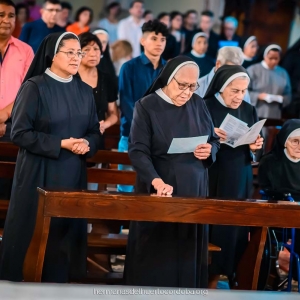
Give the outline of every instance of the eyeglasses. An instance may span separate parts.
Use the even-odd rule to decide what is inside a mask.
[[[85,55],[85,53],[83,52],[79,52],[67,51],[69,52],[62,51],[58,51],[66,54],[68,58],[73,58],[77,55],[78,58],[82,59]]]
[[[191,84],[181,83],[177,81],[175,77],[172,78],[177,82],[178,86],[179,89],[181,90],[185,90],[189,88],[191,92],[192,92],[196,91],[199,87],[200,85],[197,83]]]
[[[299,146],[300,142],[300,140],[298,139],[289,139],[290,144],[294,147],[295,147]]]
[[[62,11],[59,9],[51,9],[43,8],[46,10],[51,13],[55,13],[53,12],[58,13]]]

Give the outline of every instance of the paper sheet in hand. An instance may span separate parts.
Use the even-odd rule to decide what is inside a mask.
[[[208,136],[197,136],[199,137],[181,138],[173,138],[172,142],[167,153],[169,154],[182,153],[189,153],[194,152],[197,146],[201,144],[206,144],[208,139]]]
[[[254,143],[260,132],[266,120],[266,119],[260,121],[256,123],[250,128],[248,127],[246,123],[236,118],[229,114],[228,113],[224,120],[220,126],[220,129],[226,131],[227,135],[227,140],[222,142],[234,148],[242,145]]]

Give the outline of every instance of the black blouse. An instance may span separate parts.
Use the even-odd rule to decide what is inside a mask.
[[[98,74],[98,80],[97,87],[93,88],[93,92],[95,101],[97,114],[99,121],[105,120],[105,114],[107,113],[108,109],[108,103],[110,103],[116,101],[118,97],[118,91],[114,83],[114,78],[109,74],[105,73],[101,71],[97,68]]]

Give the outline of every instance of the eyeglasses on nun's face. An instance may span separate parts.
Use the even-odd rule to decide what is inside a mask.
[[[197,83],[190,84],[184,83],[182,83],[178,82],[176,78],[174,76],[173,79],[177,82],[179,90],[185,90],[189,88],[191,92],[192,92],[196,91],[199,87],[200,85]]]
[[[289,143],[290,141],[291,146],[296,147],[300,145],[300,140],[298,139],[293,138],[289,138]]]
[[[74,58],[76,56],[80,59],[82,59],[85,55],[87,53],[82,52],[66,51],[58,51],[66,54],[68,58]]]

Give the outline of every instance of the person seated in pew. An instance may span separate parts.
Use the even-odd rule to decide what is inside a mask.
[[[118,112],[116,102],[118,97],[117,90],[114,85],[114,78],[109,74],[103,72],[97,67],[100,63],[102,51],[102,45],[97,36],[89,32],[78,35],[82,50],[85,54],[81,61],[78,71],[78,73],[83,81],[93,88],[94,99],[96,105],[96,109],[99,121],[99,129],[101,133],[101,142],[100,149],[104,150],[104,139],[103,135],[105,130],[118,122]]]
[[[283,109],[289,105],[291,101],[291,85],[289,76],[286,70],[278,65],[280,60],[281,48],[279,45],[271,44],[263,50],[263,57],[262,61],[247,68],[247,71],[251,79],[249,86],[249,92],[251,100],[251,104],[255,106],[259,117],[264,118],[281,119]]]
[[[70,190],[86,189],[86,157],[94,155],[99,148],[100,138],[99,125],[92,88],[75,76],[83,55],[78,38],[74,33],[51,33],[43,41],[29,69],[16,99],[12,114],[12,129],[11,134],[12,142],[20,147],[17,159],[11,197],[4,230],[4,234],[0,252],[0,280],[23,281],[23,264],[34,230],[38,204],[38,196],[37,187]],[[43,269],[42,280],[48,282],[67,282],[71,279],[82,279],[86,274],[87,220],[79,219],[68,219],[52,218]]]
[[[259,165],[258,174],[259,185],[262,189],[282,193],[291,193],[294,200],[300,202],[300,119],[292,119],[285,122],[277,135],[273,149],[262,158]],[[295,248],[295,252],[300,255],[300,230],[296,228]],[[296,272],[296,264],[293,268],[293,279],[298,280]]]
[[[207,34],[203,32],[199,32],[194,35],[192,42],[192,49],[190,53],[186,54],[188,56],[192,58],[198,65],[200,69],[200,78],[208,74],[212,69],[215,65],[214,59],[207,55],[206,54],[208,47],[208,38]]]
[[[133,119],[129,139],[129,156],[133,166],[137,173],[136,193],[155,193],[159,196],[183,196],[206,197],[208,190],[208,178],[207,169],[215,160],[219,145],[219,139],[214,132],[213,123],[203,100],[197,95],[193,93],[198,87],[199,67],[193,60],[185,56],[178,56],[168,62],[158,77],[142,98],[135,105]],[[202,225],[150,222],[131,222],[125,264],[124,276],[126,285],[178,287],[184,287],[203,288],[207,287],[208,245],[208,230],[207,225]],[[198,145],[192,153],[167,154],[173,138],[185,138],[198,136],[208,136],[208,142]]]
[[[250,127],[258,121],[258,119],[255,107],[242,100],[249,84],[250,79],[245,69],[241,66],[224,65],[218,69],[213,78],[204,97],[206,104],[213,121],[215,133],[221,138],[221,147],[217,154],[215,163],[209,168],[209,197],[214,198],[244,199],[251,197],[252,183],[252,169],[251,164],[252,158],[251,151],[254,156],[256,151],[262,148],[263,138],[258,136],[252,144],[239,146],[234,148],[223,143],[227,138],[227,133],[223,130],[219,128],[228,113],[246,123]],[[210,276],[209,288],[216,288],[220,275],[227,275],[229,279],[233,276],[240,258],[247,245],[248,239],[248,228],[244,227],[219,225],[212,225],[210,235],[210,242],[222,248],[221,252],[213,253],[209,272]]]

